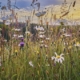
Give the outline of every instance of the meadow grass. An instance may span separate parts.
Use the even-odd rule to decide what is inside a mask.
[[[4,47],[4,51],[1,51],[1,60],[2,65],[0,67],[0,80],[80,80],[80,46],[74,46],[74,44],[80,43],[80,39],[79,38],[80,36],[77,36],[77,33],[79,29],[79,27],[64,27],[66,28],[66,32],[70,33],[73,36],[71,37],[66,37],[61,35],[64,33],[60,33],[60,30],[63,28],[61,27],[55,27],[51,29],[53,31],[49,31],[48,36],[49,34],[50,39],[49,41],[45,41],[45,45],[46,43],[48,46],[47,48],[43,47],[40,47],[40,40],[36,41],[33,41],[29,40],[25,41],[25,45],[23,49],[20,50],[18,46],[16,46],[17,54],[13,49],[15,46],[13,46],[14,42],[12,45],[7,46],[7,43]],[[53,56],[55,56],[55,51],[59,56],[62,52],[64,55],[64,61],[61,63],[56,62],[56,63],[50,58]],[[32,66],[28,63],[31,61],[33,66]],[[3,61],[3,56],[4,56],[4,60]],[[63,44],[66,43],[65,45]],[[73,32],[70,32],[71,31]],[[4,55],[3,54],[4,52]]]

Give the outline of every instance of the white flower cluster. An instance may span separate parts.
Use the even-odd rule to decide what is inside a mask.
[[[38,32],[38,37],[40,40],[40,47],[44,47],[47,48],[48,46],[49,45],[45,44],[46,39],[47,41],[51,39],[50,38],[46,38],[45,33],[45,29],[43,27],[37,26],[35,28]]]
[[[44,31],[44,28],[39,26],[37,26],[34,28],[38,31]]]
[[[14,33],[13,38],[23,38],[23,35],[19,34],[21,35],[15,34]]]
[[[13,30],[18,32],[22,30],[20,29],[19,29],[16,28]]]

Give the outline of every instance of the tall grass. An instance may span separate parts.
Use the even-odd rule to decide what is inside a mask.
[[[80,42],[79,37],[80,36],[74,36],[77,35],[77,32],[79,28],[78,26],[76,30],[76,27],[71,27],[66,29],[67,32],[71,34],[75,33],[73,34],[76,34],[72,36],[74,37],[69,37],[61,36],[62,32],[59,37],[58,35],[59,33],[62,28],[58,27],[57,28],[53,28],[52,32],[50,32],[49,37],[51,38],[50,41],[47,42],[48,44],[48,48],[42,47],[42,49],[39,45],[39,41],[35,41],[35,43],[30,41],[30,40],[26,42],[25,43],[25,47],[21,50],[18,49],[17,55],[13,49],[15,46],[12,45],[14,44],[7,46],[6,44],[4,47],[4,62],[3,59],[3,51],[1,51],[2,65],[0,67],[0,80],[80,80],[80,47],[76,47],[73,45],[77,42]],[[51,60],[51,57],[56,55],[55,54],[55,52],[57,52],[59,56],[62,52],[64,55],[64,60],[61,65],[61,63],[54,63],[54,60]],[[29,65],[29,62],[32,61],[33,67]],[[64,42],[69,43],[66,45],[64,45]],[[72,32],[71,33],[68,31],[72,30]],[[11,48],[12,51],[10,51],[10,48]],[[14,47],[10,47],[11,46],[12,46]],[[44,42],[46,43],[46,41]],[[26,44],[27,42],[27,46]],[[76,38],[78,39],[75,39]]]

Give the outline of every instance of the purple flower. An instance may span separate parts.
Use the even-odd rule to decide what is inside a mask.
[[[20,42],[20,47],[24,47],[24,42]]]

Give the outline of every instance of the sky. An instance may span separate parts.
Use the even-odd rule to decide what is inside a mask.
[[[16,0],[11,0],[12,6],[13,4],[14,6],[15,2],[16,1],[16,6],[20,8],[25,8],[30,6],[32,1],[33,0]],[[65,0],[38,0],[41,4],[41,6],[53,5],[60,4]],[[0,1],[2,4],[0,5],[7,5],[7,0],[0,0]],[[67,2],[74,1],[72,0],[67,0]]]
[[[11,0],[12,5],[15,4],[15,1],[16,1],[16,5],[20,8],[22,8],[29,7],[32,1],[33,0],[15,0]],[[61,0],[38,0],[41,4],[41,6],[45,6],[55,4],[59,4],[63,1]],[[7,0],[0,0],[0,1],[2,4],[0,5],[7,5]]]

